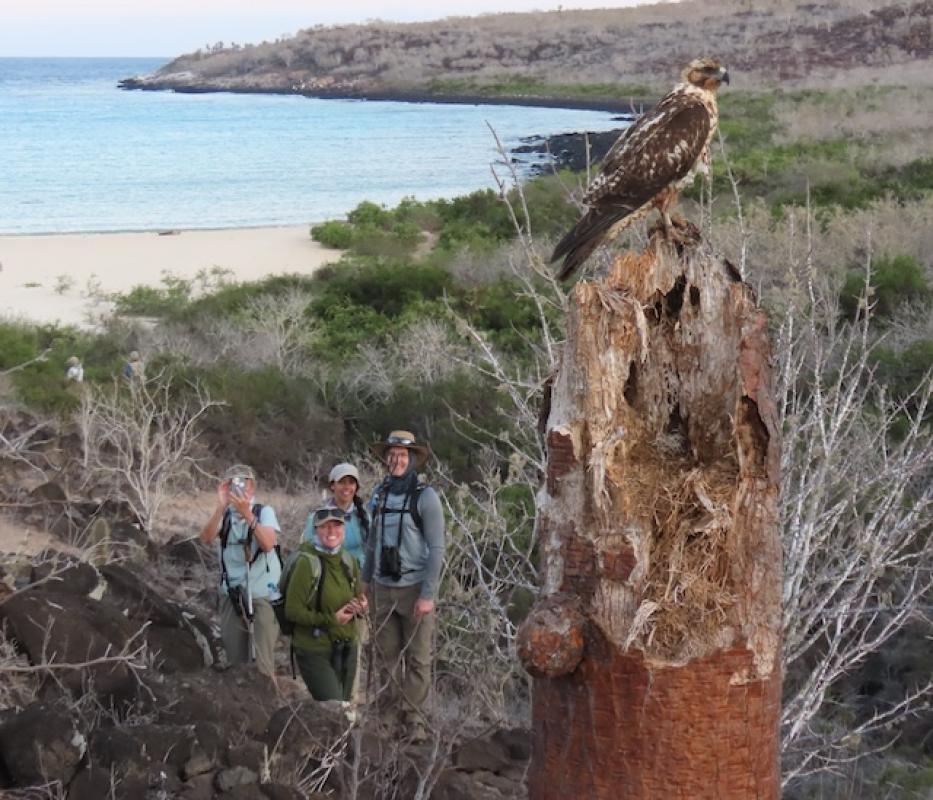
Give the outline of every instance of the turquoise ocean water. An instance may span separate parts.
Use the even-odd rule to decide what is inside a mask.
[[[160,92],[129,92],[116,89],[119,78],[153,72],[166,59],[0,59],[0,233],[29,233],[200,228],[297,224],[343,215],[363,199],[392,204],[408,194],[421,199],[452,196],[493,185],[489,165],[497,159],[490,124],[508,148],[528,135],[619,127],[610,113],[511,106],[468,106],[309,99],[295,96],[214,94],[188,95]]]

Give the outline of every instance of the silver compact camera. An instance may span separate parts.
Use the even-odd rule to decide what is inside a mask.
[[[242,477],[235,477],[230,480],[230,493],[238,497],[243,497],[245,494],[246,483],[247,479]]]

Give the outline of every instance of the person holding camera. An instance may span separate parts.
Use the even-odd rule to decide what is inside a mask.
[[[277,599],[281,565],[276,546],[280,529],[273,507],[255,502],[256,475],[248,465],[236,465],[227,470],[217,490],[217,502],[211,515],[200,532],[200,540],[208,545],[216,541],[221,565],[220,600],[221,637],[230,664],[248,663],[254,656],[259,671],[274,680],[274,648],[279,630],[271,602]]]
[[[285,602],[285,617],[295,624],[292,640],[293,652],[300,673],[314,700],[350,700],[357,667],[359,641],[356,620],[368,611],[368,602],[361,590],[359,564],[343,547],[345,532],[345,512],[327,505],[312,512],[311,521],[315,530],[315,537],[302,541],[288,581]]]
[[[398,429],[390,433],[386,440],[372,446],[373,452],[386,464],[388,475],[374,493],[371,505],[373,527],[363,571],[364,585],[372,587],[376,647],[384,679],[389,689],[388,721],[401,723],[404,734],[413,741],[425,740],[427,732],[423,710],[432,683],[433,639],[436,599],[445,549],[445,523],[440,499],[435,490],[419,481],[417,470],[425,464],[430,454],[428,447],[417,443],[414,434]]]

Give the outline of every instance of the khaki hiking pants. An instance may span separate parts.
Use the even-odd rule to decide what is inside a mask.
[[[274,677],[274,649],[279,632],[279,628],[272,606],[266,598],[253,598],[254,621],[253,625],[257,668],[259,672],[270,677]],[[248,630],[242,617],[237,613],[228,597],[224,593],[220,600],[221,637],[228,661],[231,665],[249,663],[249,641]]]
[[[421,585],[402,587],[390,587],[375,583],[373,595],[374,601],[373,621],[376,650],[375,659],[379,667],[380,685],[386,685],[387,698],[379,698],[378,703],[383,708],[400,711],[403,722],[413,727],[423,727],[423,711],[431,685],[433,636],[436,611],[416,621],[413,613],[415,601],[420,597]]]

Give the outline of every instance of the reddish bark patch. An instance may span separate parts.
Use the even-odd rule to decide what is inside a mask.
[[[548,492],[552,495],[556,493],[559,480],[574,469],[578,463],[574,451],[572,438],[568,435],[557,430],[550,430],[547,439],[548,459],[546,480]]]
[[[563,560],[563,580],[561,586],[561,591],[571,592],[585,599],[589,598],[595,589],[595,585],[597,577],[595,548],[593,542],[583,537],[574,525],[569,525],[561,530],[561,553]]]
[[[523,666],[533,677],[550,678],[571,674],[576,668],[583,657],[585,620],[581,612],[578,599],[566,595],[552,595],[537,604],[523,622],[518,632],[516,644],[519,658]]]
[[[612,581],[622,583],[627,581],[636,563],[634,551],[629,545],[614,551],[604,551],[602,555],[603,560],[602,571],[602,576]]]
[[[529,796],[538,800],[642,798],[689,798],[693,800],[775,800],[779,797],[778,722],[780,707],[780,675],[778,665],[766,679],[749,680],[754,673],[753,653],[744,647],[721,651],[679,667],[651,668],[639,653],[616,653],[612,647],[593,647],[573,674],[557,679],[536,681],[533,726],[536,733],[534,759],[529,781]]]

